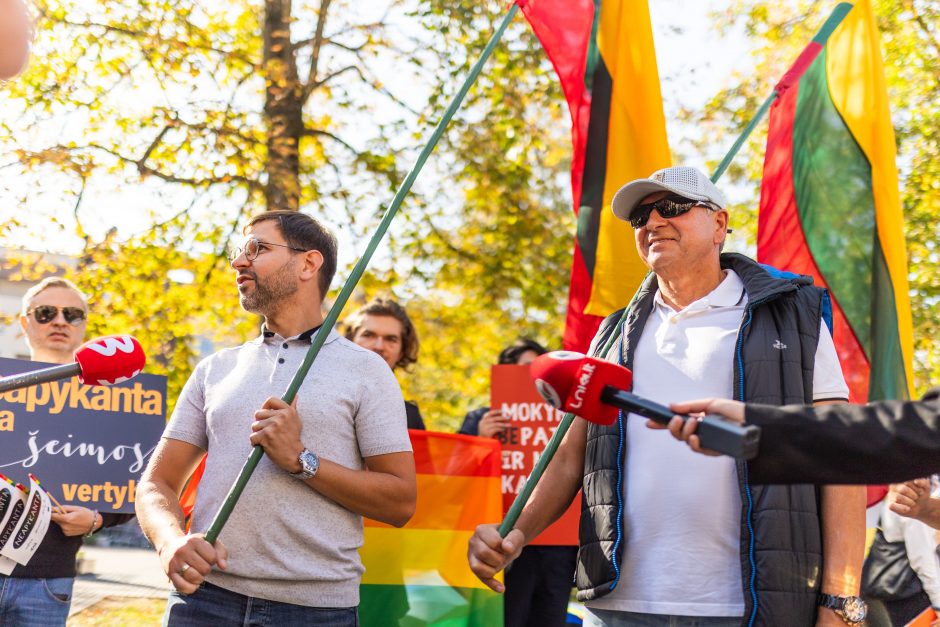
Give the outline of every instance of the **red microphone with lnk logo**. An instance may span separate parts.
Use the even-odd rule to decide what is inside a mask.
[[[586,356],[580,353],[568,351],[553,351],[540,356],[530,364],[530,372],[540,396],[555,408],[572,413],[589,421],[603,425],[609,425],[616,421],[619,409],[600,401],[600,394],[592,391],[609,385],[621,389],[629,389],[632,383],[632,373],[627,369],[609,361]]]
[[[11,376],[0,379],[0,393],[4,392],[77,376],[84,385],[116,385],[132,378],[141,372],[146,362],[146,357],[142,348],[136,339],[128,335],[114,335],[93,339],[80,346],[74,353],[75,363],[60,365]]]
[[[609,425],[616,421],[620,410],[646,417],[665,425],[676,415],[667,407],[628,392],[632,382],[631,370],[612,362],[567,351],[555,351],[539,356],[530,365],[530,371],[538,391],[547,402],[557,408],[598,424]],[[699,423],[696,428],[702,447],[737,458],[750,459],[756,456],[759,445],[760,427],[730,423],[717,416],[705,416],[697,419]],[[687,420],[690,416],[681,416]]]

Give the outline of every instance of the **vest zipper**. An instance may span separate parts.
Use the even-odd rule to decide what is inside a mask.
[[[744,488],[747,505],[747,517],[746,521],[748,533],[748,559],[750,567],[749,588],[753,607],[748,622],[748,627],[752,627],[756,619],[758,607],[758,597],[756,589],[756,575],[755,536],[753,526],[753,500],[747,475],[747,462],[741,462],[744,469]],[[747,307],[747,317],[739,332],[736,351],[736,358],[738,366],[738,379],[739,383],[738,400],[744,403],[744,372],[742,351],[744,330],[749,326],[752,318],[753,307],[761,303],[749,303]]]

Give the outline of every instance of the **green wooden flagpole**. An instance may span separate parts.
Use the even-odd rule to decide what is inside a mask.
[[[325,319],[321,328],[314,337],[306,356],[282,398],[286,403],[291,403],[343,308],[351,295],[404,199],[434,148],[491,54],[519,9],[515,2],[509,10],[488,42],[480,57],[472,67],[468,76],[441,118],[411,170],[401,185],[387,209],[375,233],[369,242],[365,251],[358,261]],[[241,495],[250,477],[263,455],[263,449],[256,445],[243,467],[206,533],[206,539],[211,543],[215,542]]]

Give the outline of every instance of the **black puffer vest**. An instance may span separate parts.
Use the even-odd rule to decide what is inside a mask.
[[[812,485],[749,485],[746,462],[737,463],[742,504],[740,553],[745,605],[743,625],[813,625],[816,614],[816,598],[822,570],[822,546],[818,492]],[[744,284],[749,299],[738,335],[734,365],[734,395],[736,399],[769,404],[811,403],[814,365],[821,316],[829,301],[824,289],[812,287],[812,278],[792,275],[785,278],[741,255],[730,253],[721,255],[721,266],[735,271]],[[622,496],[620,492],[625,466],[622,452],[626,430],[621,420],[608,427],[589,424],[586,445],[579,555],[576,579],[579,600],[586,601],[604,596],[615,587],[620,578],[633,575],[620,572],[620,555],[623,537]],[[623,330],[619,325],[624,309],[611,315],[602,323],[591,352],[600,350],[614,332],[620,337],[607,357],[632,369],[634,351],[652,307],[657,285],[655,275],[649,275],[628,308]]]

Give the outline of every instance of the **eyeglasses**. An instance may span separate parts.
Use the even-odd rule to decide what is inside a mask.
[[[640,229],[646,225],[653,210],[657,211],[664,219],[671,219],[683,215],[698,205],[717,212],[718,208],[707,202],[693,200],[674,194],[649,203],[636,206],[630,216],[629,221],[633,229]]]
[[[50,305],[40,305],[27,311],[27,314],[32,314],[35,320],[41,324],[47,324],[53,321],[61,311],[67,323],[77,326],[86,320],[86,313],[83,309],[76,307],[65,307],[61,308]]]
[[[307,252],[307,250],[284,244],[271,243],[262,241],[256,238],[250,238],[245,242],[243,246],[231,248],[229,254],[229,261],[234,262],[237,257],[244,253],[247,261],[253,261],[266,249],[265,247],[275,246],[287,248],[294,251],[301,252]]]

